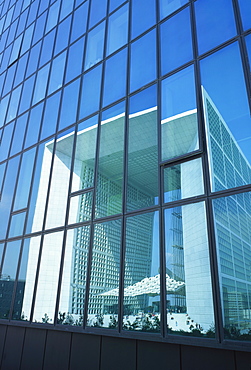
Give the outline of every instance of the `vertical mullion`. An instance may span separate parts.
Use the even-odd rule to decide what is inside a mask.
[[[101,113],[103,97],[104,87],[105,68],[105,64],[104,60],[106,51],[106,44],[108,25],[109,0],[108,0],[106,5],[107,7],[106,11],[104,44],[102,66],[102,71],[100,89],[99,114],[98,112],[98,125],[96,143],[95,163],[94,178],[94,184],[92,204],[92,212],[91,219],[92,221],[90,229],[90,242],[88,258],[87,269],[86,282],[85,303],[83,319],[83,324],[84,328],[86,327],[88,315],[89,299],[90,287],[91,275],[92,267],[91,269],[93,253],[94,235],[94,229],[95,225],[93,221],[95,220],[95,211],[96,199],[98,180],[98,166],[100,142],[101,130],[101,123],[102,113]],[[91,7],[89,5],[88,24],[90,20],[90,15]],[[86,54],[86,48],[85,51]]]
[[[212,203],[209,197],[211,193],[210,168],[209,169],[208,151],[206,137],[205,119],[203,112],[203,105],[201,84],[200,65],[198,57],[198,53],[197,32],[196,28],[195,5],[193,1],[190,5],[191,9],[192,35],[193,39],[194,57],[195,61],[194,65],[195,77],[195,84],[197,100],[198,113],[198,124],[200,144],[202,147],[203,153],[202,158],[204,190],[206,197],[205,204],[206,210],[207,230],[208,240],[209,258],[211,275],[213,303],[215,320],[215,335],[218,342],[222,342],[224,336],[223,329],[223,323],[221,305],[220,289],[217,258],[217,253],[213,215]]]

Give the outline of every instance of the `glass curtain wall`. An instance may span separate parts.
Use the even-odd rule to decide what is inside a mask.
[[[251,128],[251,37],[250,6],[248,0],[105,0],[46,1],[38,0],[1,0],[0,5],[0,287],[0,319],[54,326],[70,326],[72,330],[106,332],[143,337],[149,335],[171,341],[177,336],[206,338],[216,345],[221,340],[251,340],[251,152],[250,148]]]

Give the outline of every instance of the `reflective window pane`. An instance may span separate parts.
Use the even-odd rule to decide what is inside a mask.
[[[36,148],[34,148],[30,150],[25,152],[22,157],[21,165],[18,180],[16,192],[14,205],[13,209],[14,211],[19,209],[26,208],[27,206],[28,201],[28,197],[30,189],[32,175],[33,169],[36,150]]]
[[[209,152],[211,183],[212,190],[216,191],[243,185],[250,183],[251,179],[251,169],[250,165],[251,155],[250,147],[251,127],[250,113],[240,54],[238,45],[235,43],[210,56],[201,61],[202,85],[202,90],[206,128],[207,141]]]
[[[121,220],[114,220],[112,221],[96,224],[94,228],[94,242],[92,252],[90,287],[88,306],[87,326],[98,327],[104,327],[112,329],[116,329],[118,324],[118,294],[120,263],[121,226]]]
[[[128,4],[127,4],[121,8],[116,12],[112,15],[111,15],[109,19],[108,30],[107,50],[106,52],[108,56],[110,54],[121,47],[127,42],[128,34]]]
[[[160,19],[162,19],[176,10],[188,2],[188,0],[160,0],[160,5],[159,3],[160,9]]]
[[[65,64],[66,52],[64,52],[61,54],[53,60],[51,69],[49,86],[48,89],[48,94],[50,94],[61,87],[63,82],[64,70]]]
[[[126,240],[125,263],[123,303],[123,329],[150,332],[160,332],[160,271],[159,248],[159,212],[152,212],[127,218],[126,223]]]
[[[87,0],[83,5],[82,5],[74,12],[73,16],[73,20],[71,36],[71,42],[72,42],[85,33],[86,29],[87,18],[88,10],[88,6],[89,4]]]
[[[251,27],[251,21],[250,17],[251,11],[251,4],[249,1],[243,0],[238,0],[241,14],[242,20],[242,24],[245,31]]]
[[[90,240],[90,226],[85,226],[69,230],[68,229],[65,247],[63,271],[61,289],[59,308],[57,324],[68,325],[83,326],[83,315],[86,287],[86,278],[88,257]]]
[[[48,98],[45,104],[45,107],[43,120],[41,132],[40,137],[40,139],[43,139],[55,133],[57,125],[58,117],[59,104],[60,104],[61,91],[60,91]]]
[[[156,90],[156,86],[155,85],[134,96],[130,100],[129,129],[128,151],[127,196],[127,210],[141,209],[158,203],[158,162],[157,139],[157,113]]]
[[[104,40],[105,22],[102,22],[102,23],[88,33],[87,42],[86,54],[85,59],[85,68],[83,69],[87,70],[88,69],[102,60],[103,56]]]
[[[81,96],[80,117],[78,118],[83,118],[94,112],[98,110],[99,106],[100,98],[100,90],[101,82],[102,66],[100,65],[85,74],[83,78],[83,83]]]
[[[53,161],[52,175],[50,181],[49,197],[48,201],[46,219],[46,223],[45,227],[49,229],[58,226],[64,225],[65,219],[66,210],[69,187],[69,182],[71,166],[72,156],[72,152],[74,136],[74,132],[68,132],[63,133],[61,137],[57,139],[55,144],[51,142],[45,146],[47,150],[52,151],[54,145],[56,145]],[[41,184],[43,184],[43,172],[41,175]],[[39,193],[37,201],[39,203]]]
[[[21,241],[15,241],[13,242],[9,242],[6,246],[6,250],[4,258],[3,266],[0,279],[0,295],[1,299],[0,312],[0,319],[7,319],[9,318],[12,299],[17,270],[17,266],[19,257]],[[25,287],[23,285],[22,289]]]
[[[160,29],[161,35],[161,74],[163,75],[178,67],[187,62],[193,58],[192,43],[190,20],[190,7],[185,9],[162,24]],[[182,27],[180,26],[182,23]]]
[[[226,339],[251,340],[250,332],[251,326],[251,256],[250,252],[251,244],[250,236],[251,232],[251,193],[244,193],[213,200],[214,218],[216,237],[218,261],[219,281],[220,285],[223,317],[224,333]]]
[[[156,23],[156,2],[153,0],[145,0],[144,2],[144,6],[142,6],[142,1],[140,0],[132,0],[132,12],[131,37],[134,38],[141,34],[141,33],[145,31]]]
[[[82,72],[83,52],[84,48],[84,44],[85,38],[83,37],[75,43],[69,48],[67,65],[66,70],[65,82],[67,83],[68,82],[77,76]]]
[[[219,0],[215,1],[201,0],[195,2],[196,23],[198,42],[199,53],[201,54],[215,47],[234,36],[236,33],[236,29],[234,17],[232,1],[230,0]]]
[[[190,152],[198,149],[198,135],[197,112],[195,91],[193,66],[191,66],[162,81],[162,102],[161,123],[162,145],[162,160],[167,160]]]
[[[41,103],[32,109],[31,108],[28,124],[27,130],[26,132],[25,143],[24,147],[26,148],[37,142],[40,129],[42,114],[42,110],[44,105],[45,104]]]
[[[58,129],[60,130],[76,122],[77,111],[78,101],[79,89],[80,83],[80,79],[78,79],[73,82],[66,87],[65,88],[63,92],[63,96],[61,104],[61,109]]]
[[[201,157],[193,160],[181,163],[182,164],[173,165],[164,169],[164,202],[170,202],[195,196],[200,195],[204,193],[203,178]]]
[[[91,220],[92,213],[93,191],[89,191],[91,192],[85,192],[79,195],[72,196],[70,199],[70,207],[68,220],[68,224],[72,224]]]
[[[167,209],[165,211],[165,234],[166,256],[166,278],[167,308],[167,321],[169,333],[184,335],[184,331],[187,335],[200,336],[207,336],[211,337],[215,336],[214,319],[214,311],[213,306],[211,277],[208,246],[207,229],[207,224],[204,203],[198,203]]]
[[[21,262],[18,279],[18,283],[22,289],[17,289],[15,299],[15,303],[13,313],[13,319],[18,320],[29,320],[30,318],[32,300],[33,296],[34,288],[37,266],[41,237],[37,236],[29,239],[25,239],[23,249]],[[18,305],[19,300],[21,305],[21,311],[15,309],[15,305],[19,306]]]
[[[101,0],[103,1],[97,0],[92,0],[91,2],[90,17],[89,24],[89,28],[93,27],[93,26],[106,16],[107,2],[107,0]]]
[[[14,192],[16,181],[18,168],[19,164],[20,156],[18,156],[8,161],[5,178],[1,195],[0,210],[1,217],[0,228],[0,239],[5,239],[8,223],[9,217],[11,209],[12,203],[9,199],[13,199]]]
[[[56,233],[48,234],[44,236],[42,249],[42,253],[40,265],[38,283],[37,287],[35,304],[33,318],[33,322],[47,323],[48,324],[53,323],[54,319],[56,299],[61,256],[63,236],[63,232],[58,232]]]
[[[136,41],[131,45],[131,60],[130,67],[131,71],[130,76],[130,91],[133,91],[141,87],[156,78],[156,34],[155,29]]]
[[[26,233],[33,232],[42,230],[43,223],[44,219],[44,213],[48,189],[49,185],[49,181],[51,166],[53,155],[53,141],[43,143],[38,147],[37,158],[35,169],[33,185],[32,184],[30,204],[28,215],[28,221],[26,229]]]
[[[106,61],[105,70],[104,92],[103,101],[103,106],[109,105],[111,103],[125,96],[126,90],[126,77],[127,55],[127,49],[123,49],[123,50],[113,56]]]
[[[25,133],[28,114],[25,114],[23,115],[17,119],[15,126],[11,147],[10,155],[16,154],[17,153],[21,150],[23,146],[23,142]]]
[[[97,124],[97,115],[88,120],[80,123],[78,127],[76,147],[74,161],[74,170],[72,181],[72,192],[91,187],[93,186],[94,176],[94,170],[96,150]]]
[[[21,212],[11,216],[10,227],[8,235],[8,237],[15,237],[23,234],[24,228],[24,224],[26,216],[26,212]]]
[[[97,183],[95,216],[96,218],[108,216],[122,212],[122,193],[123,181],[124,139],[125,109],[123,102],[121,104],[103,112],[101,124],[100,145],[98,161],[98,181]]]

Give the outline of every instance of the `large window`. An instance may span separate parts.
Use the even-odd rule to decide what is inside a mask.
[[[19,320],[18,325],[48,325],[83,332],[107,333],[124,337],[155,338],[161,341],[197,344],[207,341],[207,346],[234,346],[233,340],[251,340],[251,149],[251,81],[251,45],[250,0],[57,0],[15,1],[3,0],[0,7],[0,319]]]

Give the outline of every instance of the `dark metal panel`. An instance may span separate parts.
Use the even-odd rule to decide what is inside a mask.
[[[10,326],[7,328],[6,337],[1,366],[1,370],[10,370],[19,369],[22,353],[23,344],[25,332],[25,328]]]
[[[71,352],[69,370],[80,370],[86,369],[99,370],[100,360],[100,351],[101,337],[96,335],[86,334],[72,333],[72,339]]]
[[[43,368],[47,370],[67,370],[69,365],[70,350],[71,342],[71,333],[63,332],[58,331],[48,330],[46,344]]]
[[[6,334],[7,326],[3,325],[0,325],[0,363],[1,365],[1,361],[4,347],[5,339]]]
[[[43,368],[44,351],[46,339],[46,330],[35,329],[27,328],[26,331],[24,340],[23,353],[22,357],[20,370],[34,369],[39,370]]]
[[[180,363],[180,345],[143,341],[138,341],[137,350],[137,370],[150,370],[154,369],[163,370],[169,369],[176,370],[181,370]]]
[[[202,370],[200,369],[207,370],[224,370],[222,369],[231,370],[235,370],[235,364],[234,353],[233,351],[213,349],[209,348],[197,347],[185,346],[181,346],[181,360],[182,370]]]
[[[236,362],[236,370],[250,370],[251,368],[251,353],[245,352],[241,352],[237,351],[235,352]]]
[[[100,370],[128,370],[128,369],[132,370],[136,370],[136,340],[120,338],[102,337],[101,348],[101,363]]]

